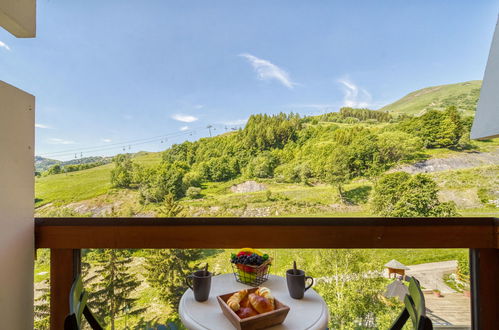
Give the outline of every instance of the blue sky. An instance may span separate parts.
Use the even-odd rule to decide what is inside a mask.
[[[241,125],[252,113],[298,112],[302,114],[315,114],[337,110],[344,105],[378,108],[395,100],[414,90],[428,86],[482,78],[499,7],[499,1],[190,1],[89,1],[38,0],[37,39],[16,39],[4,30],[0,30],[0,79],[36,95],[36,154],[59,159],[69,159],[82,156],[116,154],[124,148],[133,152],[141,150],[164,150],[168,144],[209,135],[207,125],[212,125],[216,134]]]

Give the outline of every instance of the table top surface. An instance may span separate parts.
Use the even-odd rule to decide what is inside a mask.
[[[196,302],[191,288],[187,290],[182,297],[179,306],[179,314],[185,326],[190,329],[212,329],[214,330],[231,329],[235,328],[223,314],[216,297],[220,295],[251,287],[236,281],[233,274],[226,274],[212,277],[211,291],[209,299],[204,302]],[[285,278],[274,275],[269,275],[269,279],[261,285],[271,289],[273,296],[286,305],[290,306],[290,310],[283,324],[268,328],[274,330],[294,329],[326,329],[328,320],[328,313],[327,306],[321,296],[312,288],[306,291],[303,299],[293,299],[289,295]]]

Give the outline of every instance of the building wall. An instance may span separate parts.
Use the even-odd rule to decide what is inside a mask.
[[[34,96],[5,83],[0,80],[0,329],[33,329],[33,276],[34,254],[34,119]]]
[[[0,25],[15,36],[21,38],[31,38],[36,36],[36,0],[0,0]]]
[[[471,139],[477,139],[490,138],[499,136],[499,20],[498,20],[492,42],[487,64],[482,84],[479,101],[478,103],[473,125],[471,131]]]

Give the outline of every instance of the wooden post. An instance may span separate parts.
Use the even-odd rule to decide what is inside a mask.
[[[51,249],[50,262],[50,326],[51,330],[59,330],[63,328],[65,318],[69,311],[69,293],[75,277],[80,271],[80,250],[68,249]]]
[[[499,323],[499,316],[497,312],[497,306],[499,294],[499,283],[498,279],[499,269],[499,249],[470,249],[471,282],[472,306],[472,328],[475,330],[495,329]]]

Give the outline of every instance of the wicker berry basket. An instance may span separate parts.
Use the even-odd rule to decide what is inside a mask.
[[[245,284],[256,287],[268,280],[268,277],[270,270],[272,258],[269,258],[262,264],[258,266],[242,264],[231,264],[236,281]]]

